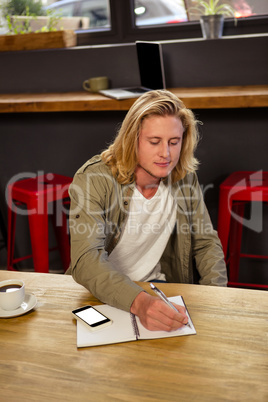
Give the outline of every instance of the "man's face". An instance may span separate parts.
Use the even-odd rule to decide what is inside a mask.
[[[182,144],[183,132],[183,127],[180,119],[173,116],[152,116],[147,118],[143,121],[138,142],[138,165],[136,169],[136,182],[140,177],[143,181],[156,179],[158,180],[168,176],[176,165],[179,159]]]

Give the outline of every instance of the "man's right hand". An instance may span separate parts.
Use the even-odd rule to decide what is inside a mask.
[[[174,303],[173,304],[178,311],[177,313],[159,298],[152,296],[147,293],[143,291],[144,292],[139,293],[132,303],[130,311],[134,314],[138,316],[143,326],[149,330],[156,331],[156,330],[169,331],[169,332],[177,329],[188,323],[188,319],[185,308]]]

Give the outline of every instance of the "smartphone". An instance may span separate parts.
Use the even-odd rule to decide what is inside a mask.
[[[112,324],[112,320],[107,317],[101,313],[93,307],[89,305],[84,307],[83,307],[73,310],[72,313],[75,318],[88,326],[89,329],[93,331],[101,329],[106,327]]]

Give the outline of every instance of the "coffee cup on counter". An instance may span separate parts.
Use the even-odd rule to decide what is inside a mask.
[[[108,77],[104,76],[99,76],[101,77],[93,77],[88,79],[83,82],[83,88],[87,91],[91,92],[96,93],[101,90],[108,89],[109,87],[109,81]]]
[[[20,307],[20,306],[23,302],[25,298],[25,285],[23,281],[19,279],[12,279],[10,280],[1,281],[0,284],[0,308],[7,311],[14,310]]]

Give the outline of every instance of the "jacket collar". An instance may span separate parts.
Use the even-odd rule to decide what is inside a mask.
[[[181,189],[180,182],[176,182],[175,184],[171,185],[169,184],[165,181],[163,181],[165,185],[170,185],[171,187],[171,193],[174,198],[175,198],[176,202],[177,205],[181,212],[187,215],[188,215],[188,210],[185,197]],[[122,192],[124,200],[130,200],[133,194],[135,188],[135,184],[134,182],[132,183],[127,185],[123,185],[122,188]]]

